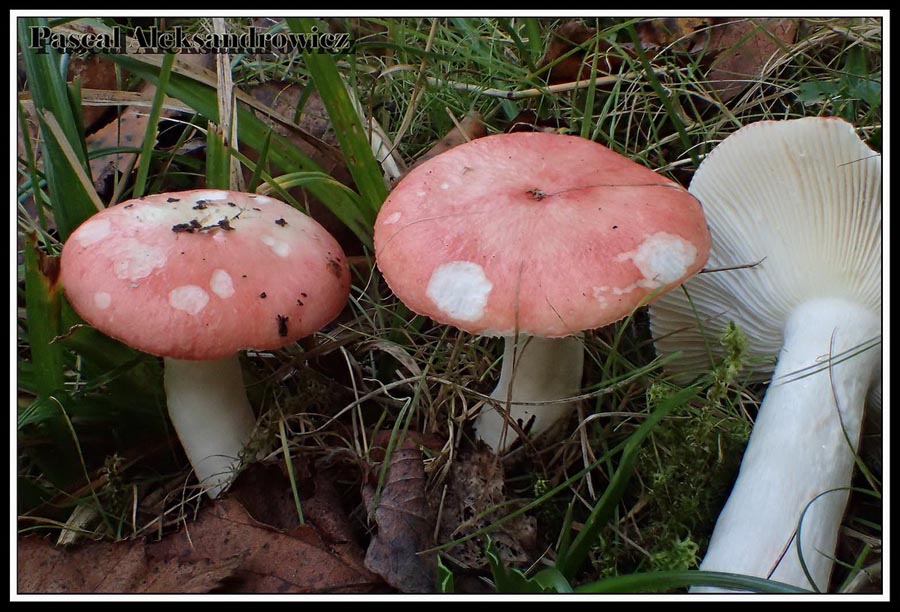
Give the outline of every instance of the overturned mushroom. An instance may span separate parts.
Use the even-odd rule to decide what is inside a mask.
[[[732,320],[747,334],[749,369],[766,374],[773,373],[752,432],[733,491],[718,520],[701,568],[767,577],[801,587],[825,590],[831,573],[840,522],[847,501],[867,390],[880,369],[881,291],[881,158],[858,138],[851,125],[839,119],[809,118],[787,121],[763,121],[746,126],[724,140],[700,166],[689,189],[704,205],[713,239],[709,268],[761,261],[756,267],[700,275],[684,283],[691,301],[681,292],[671,292],[651,306],[651,325],[659,352],[683,354],[671,364],[680,370],[697,372],[709,367],[709,357],[724,326]],[[800,551],[813,583],[807,577],[800,561]]]
[[[536,436],[573,411],[571,402],[557,401],[579,394],[583,362],[582,331],[603,326],[625,317],[646,300],[678,285],[705,265],[710,240],[700,203],[678,184],[588,139],[545,133],[516,133],[484,137],[454,148],[416,167],[396,186],[377,216],[374,239],[378,265],[391,289],[411,310],[475,334],[504,337],[505,347],[500,380],[492,395],[502,409],[484,408],[475,423],[476,435],[497,450],[507,449],[519,436],[506,422],[506,408],[512,423]]]
[[[273,198],[229,191],[198,190],[154,195],[115,205],[89,218],[68,239],[62,253],[61,276],[68,300],[81,317],[103,332],[139,350],[165,357],[165,383],[169,414],[195,472],[209,496],[215,498],[227,484],[256,422],[244,390],[237,354],[242,349],[275,349],[313,333],[336,317],[348,298],[350,282],[346,261],[340,246],[319,224],[297,210]]]

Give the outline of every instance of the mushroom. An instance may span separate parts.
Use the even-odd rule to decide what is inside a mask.
[[[721,142],[701,164],[689,188],[705,208],[714,242],[708,266],[716,268],[760,261],[755,267],[699,275],[685,283],[686,292],[670,292],[651,306],[651,328],[660,354],[682,353],[671,364],[684,373],[708,370],[710,353],[720,348],[715,340],[731,320],[747,335],[746,369],[764,374],[774,373],[759,410],[734,488],[718,519],[701,569],[768,577],[804,588],[826,589],[831,571],[840,522],[848,497],[867,389],[880,369],[881,287],[881,158],[859,139],[850,123],[835,118],[807,118],[794,120],[757,122],[741,128]],[[811,577],[811,583],[801,566],[800,552]]]
[[[475,334],[504,337],[505,347],[499,382],[491,395],[504,410],[485,407],[475,421],[476,436],[499,452],[517,440],[518,432],[507,426],[506,412],[519,429],[538,436],[571,411],[574,404],[562,401],[579,393],[584,351],[580,332],[609,324],[626,316],[645,301],[674,287],[699,270],[708,258],[709,236],[700,204],[682,186],[588,139],[547,133],[515,133],[484,137],[453,148],[416,167],[393,189],[376,218],[374,241],[378,265],[392,291],[415,312]]]
[[[256,422],[243,386],[237,353],[243,349],[275,349],[315,332],[337,316],[349,295],[350,278],[345,257],[338,243],[317,222],[290,206],[271,197],[221,190],[197,190],[153,195],[121,203],[88,218],[68,239],[62,251],[61,276],[68,300],[81,317],[101,331],[137,349],[165,358],[165,385],[169,415],[197,477],[210,497],[216,498],[229,481]]]

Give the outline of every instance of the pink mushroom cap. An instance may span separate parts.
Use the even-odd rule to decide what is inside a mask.
[[[561,337],[609,324],[628,315],[637,305],[676,286],[700,270],[709,257],[710,237],[700,203],[684,187],[588,139],[547,133],[511,133],[476,139],[435,157],[414,169],[395,187],[381,209],[375,224],[374,241],[378,264],[391,290],[413,311],[476,334],[507,336],[519,333],[548,337]]]
[[[69,302],[82,318],[103,332],[139,350],[166,357],[198,360],[223,358],[247,348],[274,349],[311,334],[337,317],[349,295],[350,277],[345,255],[335,239],[319,224],[291,206],[267,196],[220,190],[196,190],[152,195],[106,208],[83,223],[68,239],[62,251],[61,278]]]

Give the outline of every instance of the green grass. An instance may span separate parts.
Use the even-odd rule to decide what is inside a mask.
[[[427,492],[439,498],[461,450],[472,444],[465,427],[499,375],[500,343],[454,330],[409,313],[385,287],[371,257],[371,226],[388,189],[384,170],[367,143],[373,120],[383,129],[401,166],[417,159],[471,110],[482,114],[489,133],[502,132],[519,112],[532,111],[687,185],[698,162],[726,136],[750,121],[836,114],[852,121],[876,150],[881,145],[881,25],[878,19],[810,19],[759,79],[729,101],[721,101],[708,79],[708,59],[675,43],[651,53],[633,53],[637,20],[594,18],[583,21],[598,32],[585,46],[605,40],[618,68],[606,76],[597,57],[587,59],[591,81],[563,92],[548,89],[541,59],[551,32],[562,20],[545,18],[339,18],[317,26],[353,33],[354,46],[348,54],[247,55],[233,56],[238,150],[230,150],[210,126],[219,122],[215,77],[193,66],[131,54],[110,57],[133,89],[148,82],[160,87],[146,113],[159,118],[166,95],[188,106],[176,141],[154,143],[155,129],[149,128],[135,176],[122,176],[123,188],[101,198],[91,186],[81,104],[84,93],[62,80],[60,66],[71,58],[19,49],[24,76],[20,121],[37,125],[41,137],[24,141],[18,165],[18,505],[20,530],[58,533],[77,505],[93,507],[98,517],[85,528],[91,537],[117,539],[165,533],[198,503],[181,450],[167,423],[159,360],[119,344],[86,325],[71,311],[47,267],[75,227],[99,208],[147,192],[227,184],[229,159],[240,160],[250,184],[308,211],[311,196],[346,229],[357,254],[350,302],[338,322],[307,343],[292,345],[266,356],[250,353],[242,357],[249,395],[261,418],[255,446],[290,464],[288,456],[329,459],[344,468],[340,488],[362,534],[367,526],[359,494],[359,464],[367,462],[378,432],[390,432],[389,451],[413,430],[445,441],[441,450],[426,452]],[[472,536],[484,552],[483,564],[468,568],[454,559],[454,548],[466,539],[440,542],[442,590],[459,592],[461,575],[474,573],[503,592],[680,592],[693,581],[780,593],[785,587],[766,581],[694,572],[736,470],[763,389],[740,374],[740,339],[732,334],[729,357],[685,387],[668,378],[653,351],[644,310],[617,324],[587,333],[582,427],[571,418],[562,436],[539,443],[533,453],[515,453],[505,460],[507,504],[492,509],[490,526]],[[289,118],[291,135],[310,128],[301,118],[317,91],[333,123],[316,137],[338,146],[352,182],[346,185],[267,122],[270,110],[246,103],[253,87],[268,80],[304,88]],[[849,583],[874,555],[870,541],[880,541],[881,500],[858,494],[847,518],[857,534],[843,536],[835,584]],[[540,532],[539,551],[527,567],[509,567],[487,537],[518,516],[535,516]],[[268,23],[271,32],[308,31],[312,19]],[[208,20],[180,19],[159,25],[210,31]],[[96,30],[113,26],[110,20],[82,19],[59,27],[90,23]],[[870,466],[865,488],[879,487],[880,470]],[[293,470],[291,481],[298,514],[302,500]],[[236,18],[227,27],[244,32],[250,21]],[[187,144],[205,141],[205,155],[198,157]],[[19,20],[20,40],[27,27],[43,21]]]

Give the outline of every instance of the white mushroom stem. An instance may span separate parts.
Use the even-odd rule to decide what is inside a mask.
[[[828,586],[839,529],[848,497],[867,390],[881,359],[879,347],[861,349],[880,334],[880,316],[864,306],[841,299],[820,299],[810,300],[793,309],[784,329],[784,341],[772,381],[760,409],[732,492],[718,520],[700,569],[766,577],[804,588],[813,589],[802,568],[795,533],[802,516],[800,535],[802,556],[817,589],[824,592]],[[698,587],[694,592],[717,590]]]
[[[210,498],[216,498],[230,481],[239,463],[241,451],[250,438],[256,421],[245,391],[238,356],[234,355],[220,360],[197,361],[166,358],[164,375],[169,415],[188,458],[200,483]]]
[[[576,396],[580,392],[584,357],[583,334],[561,338],[545,338],[520,334],[517,344],[515,337],[506,337],[499,382],[491,395],[499,405],[484,407],[475,422],[476,437],[489,445],[497,452],[505,450],[519,437],[514,428],[506,423],[505,413],[508,406],[510,420],[534,437],[544,432],[575,409],[574,402],[561,402],[545,404],[519,403],[554,401]]]

